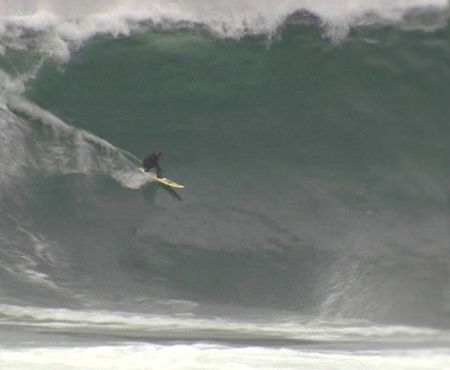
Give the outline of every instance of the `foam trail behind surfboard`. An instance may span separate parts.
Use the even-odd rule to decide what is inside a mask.
[[[127,152],[115,147],[108,142],[86,131],[72,127],[54,115],[22,97],[15,96],[8,99],[8,106],[14,111],[22,113],[52,129],[52,134],[46,138],[52,143],[36,143],[35,148],[39,152],[39,156],[32,156],[38,159],[39,170],[60,173],[89,173],[93,172],[108,173],[122,185],[129,188],[140,188],[147,180],[136,169],[139,159]]]

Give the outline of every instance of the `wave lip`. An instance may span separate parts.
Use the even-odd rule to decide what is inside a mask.
[[[137,24],[144,22],[171,27],[189,24],[203,25],[215,34],[224,37],[239,38],[246,35],[265,35],[274,33],[286,20],[289,16],[299,12],[306,12],[318,17],[332,38],[341,37],[351,26],[361,24],[365,16],[371,15],[370,19],[377,19],[381,21],[397,22],[402,20],[406,14],[417,9],[441,11],[448,10],[448,0],[376,0],[369,2],[362,0],[349,0],[337,2],[333,0],[286,0],[282,1],[270,0],[230,0],[226,2],[217,0],[163,1],[133,0],[129,1],[119,0],[113,2],[104,0],[71,2],[66,4],[56,0],[40,0],[28,1],[4,0],[0,6],[0,38],[8,29],[18,27],[34,31],[53,30],[65,41],[82,42],[97,34],[128,35]]]

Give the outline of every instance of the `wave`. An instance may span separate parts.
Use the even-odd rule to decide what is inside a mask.
[[[4,126],[5,142],[2,146],[6,157],[11,161],[4,161],[0,171],[0,179],[11,179],[12,171],[28,164],[30,168],[35,168],[46,173],[57,173],[61,174],[78,173],[88,174],[94,172],[109,174],[125,187],[132,188],[138,188],[148,181],[148,177],[135,170],[140,161],[130,153],[115,147],[108,142],[86,131],[71,127],[59,118],[22,97],[16,96],[10,96],[7,103],[10,109],[25,116],[33,122],[37,122],[50,128],[50,132],[42,137],[40,141],[30,148],[24,148],[25,138],[30,127],[21,122],[19,118],[10,112],[3,114],[9,114],[9,120],[0,121]],[[14,137],[19,145],[8,145],[6,140],[10,140]],[[16,162],[17,166],[11,168],[11,163]],[[6,153],[6,149],[10,149],[10,153]]]
[[[141,25],[167,28],[200,27],[220,37],[240,38],[246,36],[271,37],[288,22],[306,18],[297,13],[306,12],[334,39],[342,37],[355,25],[385,22],[432,28],[447,20],[447,2],[442,0],[388,1],[311,1],[178,1],[81,1],[63,5],[57,1],[4,1],[0,4],[0,132],[0,204],[9,211],[2,216],[2,270],[10,297],[28,297],[35,286],[63,295],[84,290],[85,282],[68,283],[77,267],[99,283],[88,297],[110,289],[121,294],[132,284],[137,291],[199,302],[215,301],[303,310],[325,316],[366,317],[431,323],[433,315],[448,323],[448,291],[445,241],[448,235],[444,205],[447,176],[438,163],[429,168],[422,154],[432,160],[442,153],[437,145],[445,147],[437,133],[441,123],[424,107],[411,110],[411,102],[432,100],[441,66],[440,37],[416,53],[406,48],[401,55],[380,56],[371,48],[371,66],[354,59],[355,49],[335,60],[333,68],[306,60],[304,67],[291,69],[291,76],[271,73],[294,65],[305,54],[291,53],[296,37],[288,32],[278,47],[267,53],[260,39],[211,45],[201,44],[194,58],[195,70],[181,58],[169,58],[155,49],[127,48],[136,38],[100,41],[84,54],[92,56],[85,74],[60,73],[61,69],[79,72],[80,64],[45,63],[49,58],[69,62],[72,52],[95,35],[122,36],[138,30]],[[139,192],[112,194],[116,189],[97,174],[109,175],[126,188],[139,188],[149,179],[136,170],[139,159],[109,143],[115,143],[141,154],[153,143],[142,135],[155,136],[159,146],[172,133],[171,153],[181,144],[180,159],[202,143],[202,157],[213,158],[210,163],[187,163],[185,173],[194,173],[184,206],[178,209],[159,204],[153,189]],[[242,168],[232,169],[223,154],[231,147],[214,147],[222,133],[232,143],[242,143],[239,133],[243,116],[247,126],[243,133],[247,152],[233,149],[243,155]],[[405,95],[401,77],[379,66],[401,64],[401,68],[422,77],[413,86],[425,86],[425,96],[413,89]],[[230,108],[211,115],[223,101],[234,102],[247,96],[236,94],[248,82],[253,100],[246,100],[247,115]],[[57,210],[49,218],[46,209],[33,210],[47,203],[52,189],[64,189],[59,199],[67,213],[63,223]],[[197,126],[184,124],[186,107],[194,97],[208,117],[196,116]],[[383,99],[377,90],[354,83],[367,73],[392,94]],[[217,75],[209,72],[209,57],[216,57],[219,74],[245,83],[217,86]],[[278,148],[281,142],[287,149],[279,155],[299,159],[303,169],[280,157],[265,158],[266,148]],[[126,85],[121,85],[114,65],[123,65],[134,60]],[[225,178],[211,173],[212,161],[218,174],[245,173],[246,178],[230,187]],[[399,109],[386,101],[396,93],[404,97],[391,102],[401,105],[402,117],[391,130],[387,115],[398,115]],[[64,107],[45,95],[51,89],[53,96],[63,96],[72,113],[64,116]],[[148,79],[141,91],[142,76],[147,73],[150,54],[157,79]],[[163,114],[155,107],[169,100],[176,114]],[[270,173],[288,177],[293,186],[271,182]],[[282,110],[258,92],[271,89]],[[69,101],[75,75],[80,102]],[[426,270],[431,263],[435,268],[424,278],[409,272]],[[201,70],[205,80],[186,81],[185,75],[195,75]],[[387,168],[379,152],[387,151],[393,168]],[[244,184],[262,184],[259,190],[249,192]],[[208,171],[209,184],[194,183]],[[384,112],[378,116],[364,113],[365,107]],[[357,107],[340,112],[339,105],[345,106],[354,101]],[[16,294],[17,281],[23,282],[25,294]],[[73,112],[87,118],[86,124],[77,122]],[[123,122],[133,121],[137,109],[137,125],[122,126]],[[427,66],[427,70],[410,68],[413,62]],[[211,284],[198,284],[207,272]],[[300,101],[309,102],[299,110],[292,108]],[[255,40],[264,52],[252,52]],[[339,176],[328,173],[342,164]],[[240,66],[231,76],[228,65]],[[411,120],[416,113],[427,123]],[[330,75],[337,86],[328,89]],[[269,114],[262,124],[257,120],[262,114]],[[398,298],[399,284],[406,299]],[[178,46],[186,40],[174,35]],[[97,107],[92,117],[86,107]],[[266,158],[266,166],[254,166]],[[111,197],[101,199],[110,190]],[[213,139],[209,133],[218,130]]]
[[[48,237],[34,225],[30,215],[34,197],[31,193],[36,185],[35,180],[48,178],[50,176],[66,176],[74,174],[110,176],[123,187],[136,189],[148,182],[149,178],[136,169],[139,161],[133,155],[86,131],[72,127],[59,118],[23,97],[5,94],[5,108],[0,107],[0,152],[2,159],[0,163],[0,206],[6,210],[0,218],[3,233],[0,237],[0,271],[3,283],[1,289],[4,300],[34,297],[41,299],[58,299],[62,296],[64,301],[70,301],[75,297],[74,292],[65,286],[73,278],[70,254],[60,247],[59,243]]]
[[[444,368],[448,362],[449,352],[444,346],[449,341],[449,333],[445,331],[403,326],[373,326],[363,322],[349,321],[338,324],[319,320],[308,321],[298,316],[290,317],[273,315],[249,320],[213,317],[199,317],[191,313],[177,316],[161,315],[147,315],[121,311],[52,309],[1,304],[0,309],[4,322],[13,326],[15,343],[0,350],[3,368],[8,369],[24,368],[33,369],[43,366],[47,369],[73,368],[94,369],[114,368],[119,369],[129,369],[131,364],[134,369],[148,369],[149,360],[158,368],[176,368],[179,362],[182,368],[197,369],[204,368],[205,363],[216,369],[230,369],[237,363],[250,369],[293,368],[323,369],[325,364],[330,368],[337,363],[345,363],[347,369],[375,369],[384,368],[407,369],[427,369]],[[22,333],[25,328],[31,328],[39,333],[39,345],[32,348],[23,348]],[[422,342],[427,342],[427,348],[420,347]]]
[[[299,13],[307,13],[318,19],[326,31],[327,35],[334,39],[343,37],[351,27],[366,23],[383,22],[401,22],[412,12],[422,11],[435,13],[435,17],[427,17],[424,25],[415,16],[412,22],[418,26],[440,24],[448,18],[448,0],[397,0],[393,1],[379,0],[369,2],[362,0],[349,0],[337,2],[333,0],[312,1],[308,0],[286,0],[282,1],[270,0],[232,0],[224,2],[217,0],[196,0],[184,1],[180,0],[162,1],[133,0],[129,1],[120,0],[112,1],[99,0],[93,1],[79,1],[66,4],[56,0],[39,0],[29,1],[5,0],[0,6],[0,51],[4,51],[9,47],[26,47],[28,42],[26,38],[27,32],[51,31],[53,37],[47,37],[44,43],[49,53],[63,60],[69,58],[69,47],[78,46],[95,35],[108,34],[114,36],[127,35],[134,30],[139,24],[144,23],[167,27],[183,27],[189,24],[202,25],[216,35],[223,37],[238,38],[248,35],[272,35],[293,15]]]
[[[300,343],[329,342],[341,343],[356,342],[377,342],[387,340],[393,342],[397,341],[405,344],[419,342],[425,338],[429,341],[448,341],[450,332],[436,329],[415,327],[399,325],[372,326],[367,322],[360,320],[344,320],[340,322],[321,320],[311,320],[308,316],[290,315],[284,313],[283,317],[273,314],[269,323],[264,315],[248,320],[238,320],[225,317],[218,317],[198,316],[193,312],[172,316],[165,314],[142,314],[126,311],[112,311],[108,310],[48,308],[0,304],[0,312],[7,322],[18,326],[31,326],[45,328],[49,330],[74,332],[97,333],[102,332],[111,336],[120,336],[126,333],[143,338],[151,339],[156,338],[172,338],[175,333],[177,338],[218,339],[248,339],[255,338],[280,341],[289,340]]]

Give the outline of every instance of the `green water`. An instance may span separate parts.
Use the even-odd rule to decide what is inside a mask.
[[[144,27],[129,37],[97,37],[75,52],[65,65],[47,60],[26,90],[27,99],[75,129],[61,136],[40,123],[45,119],[18,114],[33,123],[34,137],[38,160],[30,180],[31,200],[25,208],[34,220],[33,227],[64,248],[72,273],[84,272],[78,288],[120,298],[142,295],[215,304],[227,304],[295,310],[306,314],[337,315],[386,321],[435,323],[445,321],[445,290],[448,285],[448,162],[450,70],[449,26],[432,33],[373,27],[356,28],[341,43],[330,42],[315,25],[287,23],[274,39],[249,37],[238,40],[216,38],[200,29],[166,30]],[[80,128],[124,151],[136,163],[151,151],[163,151],[165,175],[187,185],[177,196],[151,184],[137,190],[124,187],[107,175],[112,168],[130,172],[125,178],[136,175],[107,149],[86,149]],[[47,169],[58,162],[56,173]],[[45,154],[46,148],[60,148]]]

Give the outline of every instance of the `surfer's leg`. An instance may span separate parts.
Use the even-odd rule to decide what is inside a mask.
[[[162,176],[162,170],[159,165],[156,165],[156,174],[158,178],[161,178]]]

